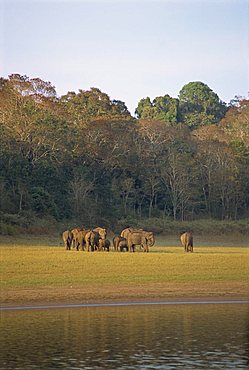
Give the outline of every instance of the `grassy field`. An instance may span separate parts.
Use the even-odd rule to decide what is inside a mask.
[[[2,238],[0,246],[1,302],[2,306],[40,304],[69,303],[103,302],[124,301],[147,301],[170,300],[186,298],[190,299],[209,298],[249,298],[249,249],[245,240],[236,242],[218,240],[216,244],[212,241],[207,245],[206,238],[196,240],[193,254],[184,252],[178,241],[175,237],[157,238],[157,243],[148,254],[140,252],[134,253],[97,252],[93,253],[70,251],[65,251],[58,237],[43,238],[39,237],[25,238],[15,238]]]

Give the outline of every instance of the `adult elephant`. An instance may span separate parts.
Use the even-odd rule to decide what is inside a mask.
[[[99,250],[99,241],[100,239],[104,241],[106,240],[106,233],[107,235],[106,229],[98,227],[94,229],[89,231],[85,236],[86,247],[87,251],[89,251]]]
[[[128,234],[127,242],[130,253],[132,250],[133,252],[135,251],[135,247],[136,245],[140,245],[143,248],[144,252],[149,252],[149,247],[153,246],[155,242],[154,234],[152,232],[142,231],[144,230],[140,230],[136,231],[133,231]]]
[[[85,236],[89,230],[90,229],[85,229],[75,228],[71,231],[73,236],[72,243],[74,249],[75,247],[77,251],[79,251],[80,247],[83,251],[85,247]]]
[[[105,228],[97,227],[93,229],[93,231],[98,233],[99,234],[101,239],[105,240],[106,238],[107,232]]]
[[[143,231],[143,229],[137,229],[130,227],[126,227],[128,228],[123,229],[120,235],[122,237],[128,240],[128,235],[132,232],[139,231]]]
[[[180,239],[185,252],[193,252],[193,234],[190,232],[183,232],[185,233],[181,234]]]
[[[86,243],[85,236],[86,238],[86,234],[91,230],[87,229],[81,229],[83,230],[79,230],[76,237],[76,249],[79,250],[79,248],[81,248],[83,252],[84,251]]]
[[[73,248],[77,248],[77,243],[78,233],[82,230],[79,228],[75,228],[71,230],[71,232],[73,237],[72,238],[72,246]]]
[[[70,250],[71,248],[72,241],[73,239],[73,235],[71,231],[69,230],[67,230],[63,232],[62,236],[66,250]]]

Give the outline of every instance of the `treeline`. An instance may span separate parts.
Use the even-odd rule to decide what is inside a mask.
[[[64,96],[58,97],[52,83],[15,74],[0,80],[0,215],[2,223],[16,218],[30,220],[34,217],[52,217],[57,220],[76,219],[86,226],[95,224],[112,225],[122,219],[136,219],[157,217],[178,220],[195,220],[201,218],[230,219],[234,220],[249,217],[249,100],[235,98],[228,106],[203,82],[191,82],[182,88],[177,99],[165,95],[153,99],[147,98],[139,100],[134,118],[129,112],[124,102],[110,99],[108,95],[93,87],[88,91],[69,92]]]

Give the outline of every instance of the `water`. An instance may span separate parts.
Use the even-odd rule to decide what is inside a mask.
[[[249,303],[242,304],[203,304],[173,305],[144,305],[122,306],[63,308],[6,311],[1,311],[0,360],[0,369],[8,370],[19,369],[73,369],[166,369],[247,369],[249,354]]]

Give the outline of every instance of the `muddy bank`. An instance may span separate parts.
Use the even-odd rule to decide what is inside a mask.
[[[138,284],[134,285],[126,284],[120,285],[118,289],[116,285],[109,284],[109,285],[70,287],[55,288],[23,289],[16,290],[12,289],[1,293],[1,307],[22,306],[53,305],[84,304],[92,304],[128,302],[155,302],[189,300],[243,300],[249,299],[249,285],[246,283],[237,282],[203,283],[168,283]]]

